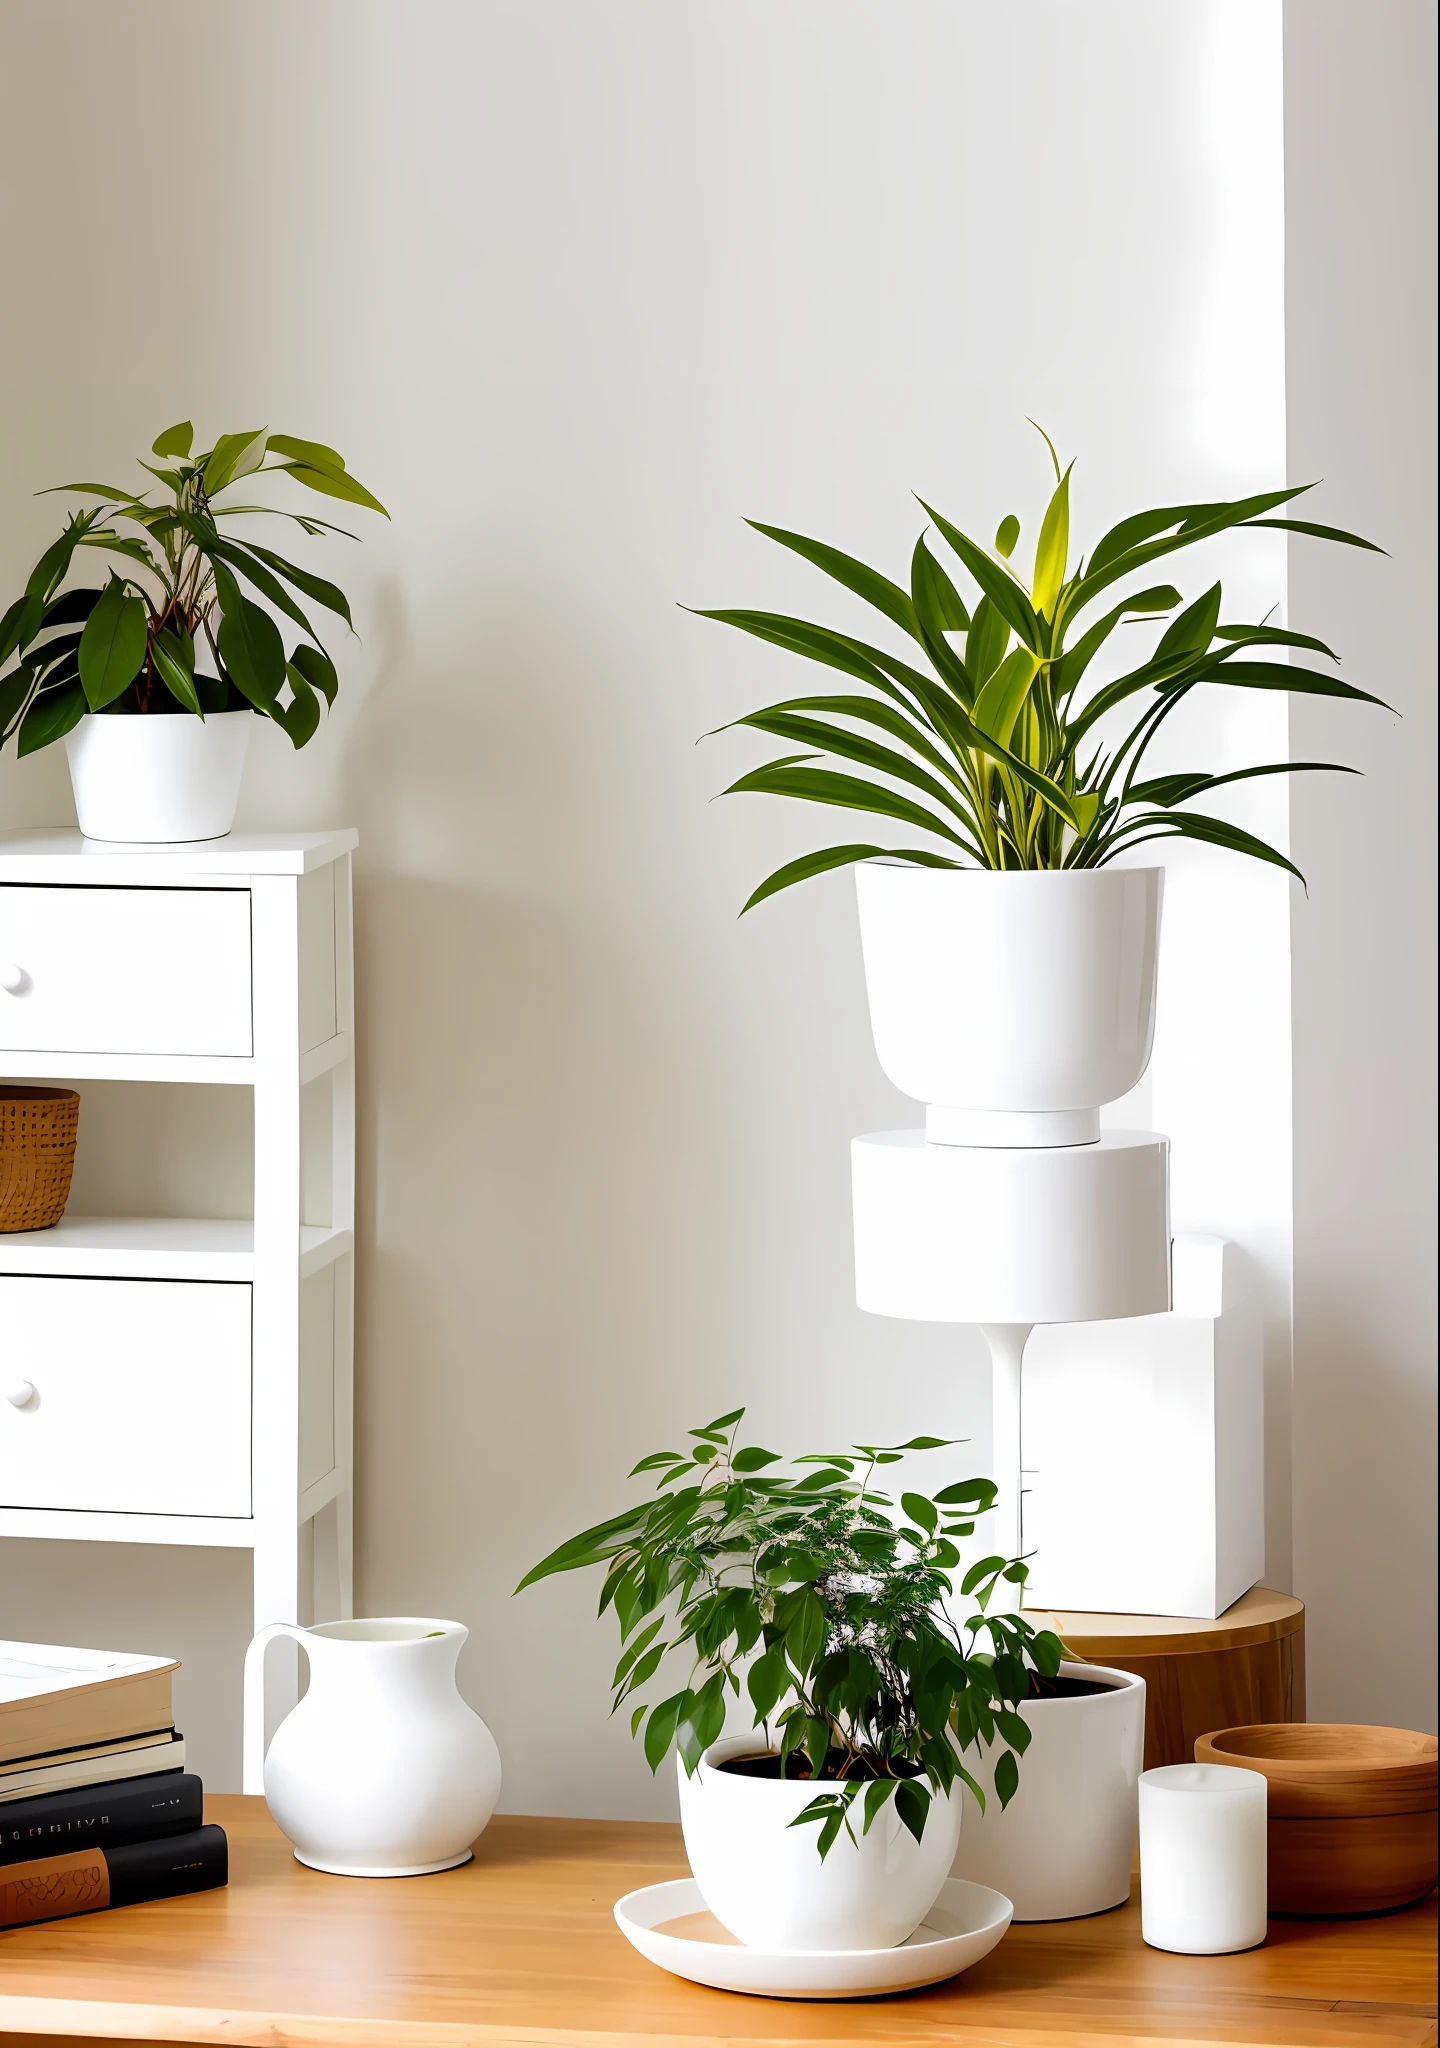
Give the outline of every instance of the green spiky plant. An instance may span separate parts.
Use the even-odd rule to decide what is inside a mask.
[[[188,420],[163,432],[151,447],[160,464],[140,462],[166,495],[152,504],[153,484],[140,491],[88,482],[51,487],[102,501],[71,516],[0,621],[0,672],[17,655],[16,666],[0,676],[0,747],[18,733],[18,754],[30,754],[61,739],[87,714],[205,713],[253,709],[277,722],[298,749],[312,737],[320,722],[319,699],[333,703],[338,687],[336,668],[298,598],[305,598],[351,625],[348,601],[336,585],[259,544],[222,530],[222,523],[257,514],[292,519],[308,535],[345,532],[305,513],[227,499],[241,481],[282,472],[311,492],[389,514],[329,446],[263,430],[222,435],[209,450],[192,454],[193,430]],[[83,548],[120,558],[102,587],[60,589]],[[305,635],[288,653],[273,614],[241,589],[243,583]]]
[[[1143,662],[1096,686],[1090,668],[1119,626],[1176,612],[1182,593],[1168,583],[1136,589],[1095,617],[1095,600],[1154,561],[1228,530],[1279,529],[1378,552],[1373,543],[1339,529],[1271,514],[1313,486],[1289,487],[1234,501],[1161,507],[1123,519],[1071,566],[1068,469],[1048,447],[1056,482],[1041,524],[1028,586],[1011,564],[1022,530],[1013,514],[1001,522],[990,553],[927,504],[923,508],[975,589],[964,598],[922,533],[912,554],[909,590],[833,546],[757,521],[746,522],[853,591],[909,639],[908,659],[829,627],[769,612],[727,609],[699,613],[842,673],[864,691],[790,698],[733,721],[802,747],[743,775],[723,793],[766,793],[882,816],[923,832],[930,845],[833,845],[785,864],[756,887],[743,909],[820,872],[878,856],[936,868],[1092,869],[1148,841],[1179,835],[1271,862],[1304,880],[1284,854],[1236,825],[1187,807],[1213,789],[1250,778],[1320,769],[1355,773],[1334,763],[1280,761],[1218,773],[1146,773],[1146,753],[1166,721],[1199,686],[1289,691],[1380,704],[1382,700],[1323,671],[1255,656],[1292,648],[1339,660],[1318,638],[1270,625],[1222,623],[1219,582],[1177,612]]]
[[[1059,1639],[1016,1614],[985,1612],[998,1586],[1022,1591],[1029,1572],[1023,1560],[986,1556],[970,1566],[957,1590],[977,1606],[962,1630],[946,1611],[963,1540],[997,1496],[989,1479],[957,1480],[930,1496],[905,1490],[896,1506],[876,1481],[907,1454],[950,1448],[951,1441],[931,1437],[794,1458],[794,1472],[778,1472],[779,1454],[737,1441],[743,1408],[690,1431],[686,1451],[660,1451],[638,1461],[630,1475],[657,1474],[655,1494],[564,1543],[527,1573],[516,1591],[557,1573],[605,1566],[598,1611],[614,1606],[623,1652],[614,1672],[612,1713],[626,1704],[653,1772],[674,1747],[690,1776],[725,1725],[728,1696],[748,1695],[762,1750],[775,1746],[781,1775],[827,1783],[791,1825],[816,1824],[822,1859],[844,1829],[854,1839],[851,1808],[859,1798],[864,1833],[888,1801],[918,1841],[932,1802],[962,1780],[984,1809],[985,1796],[961,1756],[1001,1743],[992,1779],[1003,1807],[1013,1795],[1031,1730],[1014,1708],[1055,1677],[1064,1652]],[[656,1703],[635,1703],[664,1667],[684,1682]]]

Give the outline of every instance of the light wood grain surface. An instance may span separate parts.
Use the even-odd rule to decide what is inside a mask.
[[[344,1880],[299,1867],[259,1800],[211,1799],[206,1812],[230,1832],[233,1878],[228,1890],[0,1934],[0,2038],[76,2038],[241,2044],[249,2048],[579,2048],[721,2048],[721,2044],[888,2044],[888,2048],[1114,2048],[1138,2042],[1264,2044],[1285,2048],[1418,2048],[1434,2039],[1434,1903],[1363,1923],[1274,1922],[1264,1948],[1232,1957],[1188,1958],[1158,1954],[1140,1942],[1138,1904],[1080,1921],[1014,1929],[991,1956],[952,1984],[881,2001],[838,2004],[760,2000],[707,1990],[664,1975],[633,1953],[614,1926],[611,1905],[626,1890],[686,1873],[678,1827],[498,1817],[479,1844],[475,1863],[456,1871],[404,1881]]]
[[[1077,1657],[1125,1669],[1144,1679],[1147,1687],[1144,1763],[1147,1768],[1192,1761],[1196,1739],[1212,1731],[1245,1723],[1305,1720],[1303,1604],[1292,1596],[1256,1586],[1216,1620],[1067,1612],[1034,1617],[1056,1628]]]
[[[1164,1617],[1051,1610],[1047,1619],[1067,1643],[1093,1662],[1113,1657],[1148,1657],[1203,1653],[1252,1647],[1282,1639],[1303,1629],[1304,1604],[1294,1596],[1258,1586],[1246,1593],[1217,1619]],[[1029,1617],[1040,1624],[1040,1614]]]

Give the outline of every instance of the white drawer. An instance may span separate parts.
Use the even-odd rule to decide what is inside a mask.
[[[0,1050],[249,1056],[252,1050],[250,894],[246,888],[141,888],[0,884]]]
[[[0,1506],[121,1513],[247,1517],[251,1514],[251,1287],[246,1283],[126,1280],[0,1275]],[[34,1390],[18,1406],[14,1397],[28,1384]]]

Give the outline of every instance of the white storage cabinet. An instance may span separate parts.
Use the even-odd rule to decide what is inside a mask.
[[[288,835],[243,835],[178,847],[129,850],[58,831],[0,834],[0,1078],[79,1087],[83,1147],[85,1081],[225,1083],[254,1090],[254,1220],[72,1215],[50,1230],[0,1236],[0,1536],[242,1547],[254,1553],[254,1625],[314,1620],[318,1604],[345,1618],[352,1612],[352,1454],[354,1083],[351,857],[354,831]],[[271,1656],[265,1697],[245,1700],[245,1790],[259,1792],[265,1734],[295,1699],[295,1662]]]

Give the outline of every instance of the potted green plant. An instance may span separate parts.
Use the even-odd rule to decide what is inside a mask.
[[[1031,1730],[1017,1708],[1038,1688],[1054,1690],[1062,1645],[1017,1615],[986,1612],[996,1586],[1024,1587],[1024,1562],[985,1556],[955,1585],[959,1546],[996,1494],[988,1479],[956,1480],[929,1496],[906,1489],[895,1504],[876,1482],[906,1455],[949,1447],[938,1437],[799,1457],[783,1472],[776,1452],[737,1442],[742,1409],[689,1432],[689,1448],[642,1457],[630,1475],[657,1474],[655,1494],[564,1543],[527,1574],[517,1591],[553,1574],[604,1565],[599,1611],[614,1608],[622,1641],[611,1712],[626,1708],[653,1771],[674,1748],[678,1756],[683,1831],[694,1877],[711,1912],[742,1943],[784,1951],[898,1946],[920,1923],[949,1873],[960,1831],[962,1786],[984,1806],[984,1791],[964,1760],[996,1746],[990,1777],[1002,1805],[1014,1795]],[[750,1730],[725,1735],[728,1709],[749,1708]],[[955,1597],[976,1602],[963,1626],[951,1617]]]
[[[310,514],[234,500],[235,487],[253,477],[283,473],[312,493],[386,513],[334,449],[266,429],[222,435],[210,449],[192,454],[193,428],[186,421],[161,433],[151,448],[159,463],[141,462],[153,482],[142,490],[85,482],[51,487],[100,501],[72,514],[0,621],[0,746],[14,734],[22,756],[64,739],[82,833],[100,839],[160,842],[222,837],[231,827],[254,713],[276,721],[297,749],[307,743],[339,687],[334,664],[301,599],[351,624],[348,602],[339,587],[230,527],[257,515],[294,520],[307,535],[344,531]],[[115,558],[101,587],[63,587],[83,548]],[[302,635],[288,652],[276,614]]]
[[[1184,836],[1299,872],[1280,850],[1195,804],[1222,787],[1259,776],[1338,768],[1335,763],[1275,762],[1219,771],[1152,771],[1148,753],[1169,719],[1197,689],[1255,689],[1381,701],[1323,668],[1285,662],[1288,651],[1338,660],[1318,638],[1272,624],[1226,621],[1218,581],[1187,603],[1170,583],[1139,586],[1152,564],[1229,530],[1277,529],[1366,549],[1374,544],[1341,530],[1277,513],[1310,486],[1288,487],[1233,501],[1157,507],[1120,520],[1078,562],[1071,559],[1069,479],[1047,438],[1055,479],[1026,580],[1014,567],[1021,522],[1006,516],[988,550],[927,504],[932,529],[967,589],[964,596],[924,531],[912,551],[908,588],[836,548],[779,527],[748,522],[861,598],[898,634],[903,653],[803,619],[747,609],[701,613],[843,676],[823,694],[787,698],[734,721],[798,748],[740,776],[725,793],[763,793],[880,816],[918,835],[911,844],[834,844],[784,864],[751,892],[745,910],[815,874],[854,863],[873,1030],[882,1066],[900,1089],[933,1105],[931,1137],[956,1143],[1082,1143],[1098,1137],[1098,1107],[1133,1087],[1148,1061],[1152,1032],[1162,871],[1111,864],[1153,841]],[[1164,620],[1163,632],[1142,659],[1106,660],[1134,630]]]

